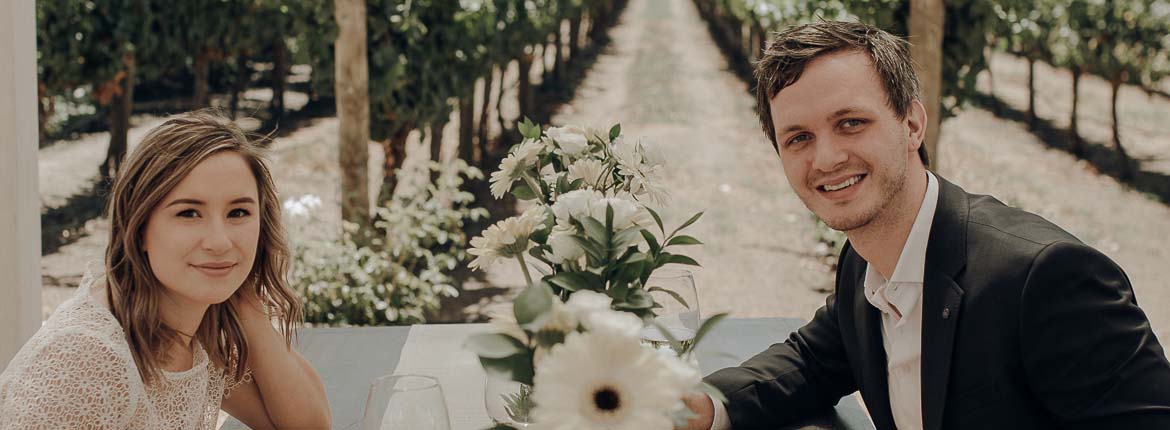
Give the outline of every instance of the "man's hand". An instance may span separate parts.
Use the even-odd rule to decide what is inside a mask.
[[[683,430],[708,430],[712,428],[714,417],[714,405],[709,396],[703,393],[689,393],[683,399],[686,406],[697,416],[690,419]]]

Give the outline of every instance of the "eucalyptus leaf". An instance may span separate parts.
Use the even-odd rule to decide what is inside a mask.
[[[617,124],[616,124],[610,129],[609,134],[609,138],[611,142],[615,139],[621,135],[621,124],[619,123]]]
[[[539,322],[546,317],[552,307],[554,296],[548,285],[542,282],[536,282],[527,287],[518,295],[514,301],[514,313],[517,323],[523,326],[530,325]]]
[[[469,336],[465,343],[465,347],[471,350],[481,357],[499,359],[506,358],[524,352],[526,348],[520,341],[510,336],[500,333],[479,333]]]

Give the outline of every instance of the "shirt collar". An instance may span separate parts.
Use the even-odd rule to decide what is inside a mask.
[[[864,283],[866,295],[873,305],[885,313],[892,313],[884,293],[876,290],[887,284],[904,283],[922,284],[924,279],[924,270],[927,248],[932,224],[938,201],[939,187],[936,177],[928,170],[928,186],[920,208],[906,242],[902,249],[893,274],[888,281],[870,265],[867,264]],[[897,306],[901,309],[905,306]]]

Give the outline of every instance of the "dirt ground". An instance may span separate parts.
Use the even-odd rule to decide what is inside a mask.
[[[668,224],[678,224],[697,210],[706,214],[690,231],[707,244],[689,253],[704,265],[695,272],[703,315],[726,311],[742,317],[779,316],[809,318],[823,302],[832,279],[829,269],[816,256],[811,217],[784,180],[777,157],[760,132],[747,86],[728,70],[691,2],[664,0],[633,0],[625,12],[608,51],[600,57],[573,99],[553,117],[553,124],[584,124],[605,127],[621,121],[624,133],[663,146],[670,158],[668,187],[673,197],[663,214]],[[1170,258],[1162,239],[1170,236],[1170,208],[1148,196],[1131,190],[1064,153],[1047,148],[1020,124],[994,117],[982,109],[970,108],[944,123],[940,145],[941,174],[974,192],[993,194],[1005,202],[1041,214],[1112,257],[1126,270],[1160,340],[1170,339],[1170,285],[1165,264]],[[273,143],[273,164],[282,198],[314,193],[326,203],[319,209],[323,224],[337,223],[336,118],[320,119]],[[105,151],[104,132],[41,150],[42,201],[48,208],[84,187],[84,171],[92,171]],[[1170,154],[1170,134],[1162,131],[1160,122],[1170,114],[1170,103],[1129,88],[1122,95],[1123,134],[1132,142],[1132,152],[1155,168]],[[43,258],[46,315],[71,292],[80,276],[81,262],[101,258],[106,233],[100,220],[91,222],[90,235]],[[453,318],[477,319],[485,308],[508,299],[521,285],[519,269],[503,263],[487,273],[486,280],[463,285],[468,299],[443,313]],[[1107,84],[1087,78],[1082,94],[1083,136],[1104,143],[1108,135]],[[1040,67],[1040,115],[1067,124],[1068,75]],[[1023,98],[1022,61],[1004,55],[994,58],[995,94],[1014,106]],[[137,117],[132,141],[159,119]],[[371,146],[371,165],[378,166],[381,151]],[[447,153],[455,138],[452,123],[446,134]],[[505,114],[514,115],[514,104],[505,103]]]

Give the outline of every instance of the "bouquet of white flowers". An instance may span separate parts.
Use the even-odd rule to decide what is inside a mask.
[[[699,265],[693,258],[667,251],[675,247],[702,244],[698,239],[678,233],[700,219],[699,212],[668,234],[660,215],[641,200],[664,204],[668,195],[662,185],[665,159],[653,147],[623,138],[619,124],[606,133],[574,126],[550,128],[542,134],[540,127],[526,120],[520,127],[524,140],[513,148],[491,177],[491,191],[498,199],[508,193],[533,204],[521,214],[496,223],[471,241],[472,268],[482,269],[502,259],[515,259],[522,269],[528,286],[514,301],[512,312],[494,317],[495,331],[472,337],[467,344],[475,350],[486,370],[522,384],[517,392],[504,395],[509,422],[540,429],[668,429],[691,416],[680,399],[688,390],[703,390],[719,398],[719,392],[701,382],[699,370],[690,363],[693,347],[724,314],[705,320],[692,342],[681,342],[660,326],[658,331],[669,340],[670,347],[660,350],[644,347],[639,337],[659,306],[645,286],[653,271],[667,264]],[[543,275],[534,281],[529,270],[529,257]],[[501,422],[496,429],[514,428]],[[664,291],[681,302],[680,296]]]

